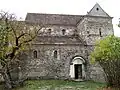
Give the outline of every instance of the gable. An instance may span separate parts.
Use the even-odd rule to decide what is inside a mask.
[[[106,17],[110,17],[100,6],[97,2],[94,7],[88,12],[88,15],[93,16],[99,16]]]

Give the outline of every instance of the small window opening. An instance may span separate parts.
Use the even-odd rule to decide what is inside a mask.
[[[88,34],[91,32],[87,31],[87,35]]]
[[[50,36],[51,32],[51,29],[48,29],[48,33]]]
[[[102,36],[101,27],[100,29],[99,27],[99,34],[101,38]]]
[[[100,8],[96,8],[97,12],[99,9]]]
[[[54,51],[54,58],[57,58],[57,51]]]
[[[36,49],[33,53],[34,58],[37,58],[37,52]]]
[[[62,31],[62,35],[65,35],[66,30],[64,28]]]

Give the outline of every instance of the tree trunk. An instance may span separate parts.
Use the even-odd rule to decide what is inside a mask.
[[[5,82],[5,90],[12,90],[12,87],[10,78],[7,72],[7,68],[6,70],[5,68],[2,74]]]

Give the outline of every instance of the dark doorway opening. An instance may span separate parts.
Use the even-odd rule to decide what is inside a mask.
[[[82,79],[82,64],[75,64],[74,69],[75,67],[75,79]]]

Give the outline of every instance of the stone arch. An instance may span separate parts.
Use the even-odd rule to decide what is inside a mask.
[[[70,65],[70,75],[69,73],[70,77],[70,78],[75,79],[81,79],[81,80],[85,79],[86,76],[85,71],[85,63],[86,63],[85,59],[79,56],[76,56],[72,58]]]
[[[80,62],[81,60],[84,65],[85,61],[82,57],[73,57],[75,58],[71,61],[74,62],[77,58],[78,60],[79,58]]]
[[[83,56],[79,55],[74,55],[76,56],[71,57],[70,62],[71,65],[73,61],[76,57],[77,58],[84,60],[84,63],[82,64],[86,64],[87,62],[85,58]]]

